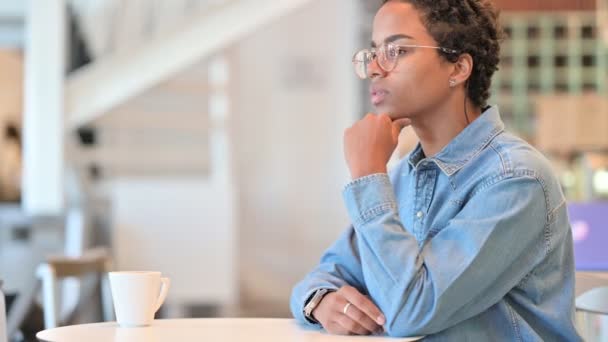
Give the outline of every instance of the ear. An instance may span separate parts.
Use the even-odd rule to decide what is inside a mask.
[[[449,82],[450,86],[454,87],[467,82],[471,75],[473,68],[474,62],[472,57],[469,53],[465,53],[460,55],[457,61],[453,65],[453,70],[450,75]]]

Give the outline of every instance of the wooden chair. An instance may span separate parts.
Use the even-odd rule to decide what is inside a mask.
[[[104,248],[95,248],[86,251],[81,256],[73,257],[58,255],[49,257],[37,267],[36,274],[37,280],[31,289],[26,290],[15,302],[9,316],[7,330],[9,336],[17,332],[40,291],[42,288],[42,299],[44,318],[44,329],[50,329],[71,322],[82,309],[83,304],[90,300],[95,292],[99,291],[101,298],[102,317],[104,321],[114,321],[114,315],[108,277],[107,272],[111,271],[112,263],[108,251]],[[81,280],[86,276],[95,275],[97,286],[89,291],[80,291],[77,303],[61,314],[62,309],[60,304],[59,287],[60,281],[68,278],[75,277]]]
[[[42,292],[45,329],[56,327],[65,322],[69,322],[74,315],[78,312],[79,305],[69,311],[66,316],[60,318],[60,309],[58,297],[58,285],[60,280],[72,277],[76,277],[81,278],[88,275],[93,275],[97,278],[98,284],[98,289],[101,294],[103,315],[104,321],[112,320],[113,316],[113,312],[112,303],[107,273],[111,270],[111,260],[106,249],[102,248],[89,250],[79,257],[55,256],[50,257],[37,268],[37,276],[40,280],[42,287]],[[91,298],[92,293],[82,293],[81,290],[79,304],[84,303],[87,299]]]

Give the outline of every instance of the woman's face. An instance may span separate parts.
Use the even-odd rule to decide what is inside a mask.
[[[438,50],[427,48],[407,48],[406,52],[399,56],[396,66],[392,71],[385,72],[380,68],[375,59],[369,66],[369,73],[371,80],[370,92],[372,104],[375,106],[377,113],[386,113],[395,119],[405,117],[414,118],[420,114],[436,110],[445,102],[450,94],[449,79],[451,74],[454,69],[453,65],[440,56]],[[388,42],[398,45],[406,44],[415,45],[438,46],[422,23],[420,13],[410,4],[397,1],[391,1],[384,5],[375,16],[373,27],[372,47],[377,47]]]

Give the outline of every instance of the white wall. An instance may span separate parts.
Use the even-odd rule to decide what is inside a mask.
[[[112,238],[117,270],[158,270],[173,280],[167,299],[168,304],[202,303],[227,304],[238,298],[233,298],[236,292],[236,280],[234,265],[234,229],[232,221],[232,207],[224,204],[232,200],[227,193],[212,182],[201,178],[165,177],[142,179],[122,179],[114,181],[110,184],[113,204],[114,229]]]
[[[241,288],[243,299],[247,302],[275,303],[286,308],[291,288],[318,260],[322,252],[335,239],[348,223],[340,192],[348,177],[342,150],[343,130],[361,114],[357,112],[357,79],[351,69],[351,58],[357,44],[357,2],[351,0],[317,1],[253,34],[235,47],[239,60],[234,72],[236,88],[234,92],[234,137],[237,159],[238,187],[241,195],[239,207]]]

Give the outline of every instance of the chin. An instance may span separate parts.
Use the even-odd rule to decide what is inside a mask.
[[[377,105],[373,105],[374,108],[377,114],[387,114],[392,117],[392,113],[394,112],[394,107],[384,103],[381,103]]]
[[[391,106],[387,104],[379,104],[381,105],[374,106],[376,114],[385,114],[390,115],[391,119],[404,118],[409,117],[409,115],[403,113],[403,110],[396,109],[394,106]]]

